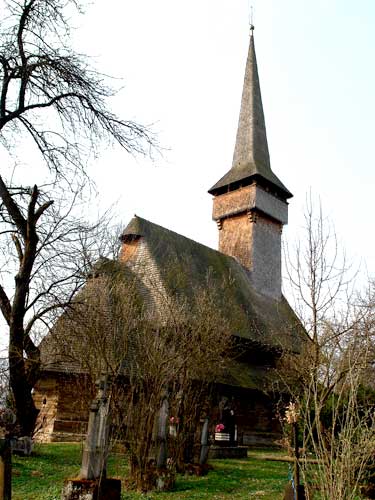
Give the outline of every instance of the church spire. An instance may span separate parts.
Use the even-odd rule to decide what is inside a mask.
[[[248,271],[251,284],[256,292],[279,300],[282,295],[281,288],[281,232],[288,219],[288,200],[292,195],[273,172],[271,168],[258,72],[254,43],[253,26],[251,26],[251,36],[245,74],[236,141],[231,169],[209,191],[213,196],[213,218],[217,223],[219,231],[219,251],[236,259]]]
[[[250,172],[259,170],[270,171],[270,160],[266,132],[262,101],[255,50],[253,31],[251,31],[249,49],[245,73],[240,112],[232,166],[233,169],[241,170],[247,168]]]
[[[253,32],[255,26],[251,25],[251,35],[245,73],[239,120],[233,158],[232,169],[208,191],[213,194],[218,194],[236,188],[240,184],[245,185],[256,181],[274,190],[285,199],[290,198],[292,195],[271,170],[270,160],[260,87]]]

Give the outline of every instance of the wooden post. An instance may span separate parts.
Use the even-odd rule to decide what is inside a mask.
[[[299,455],[298,434],[298,426],[297,421],[293,423],[293,427],[295,454],[294,480],[295,486],[295,498],[296,500],[300,500],[300,487],[299,460],[300,456]]]
[[[11,450],[10,443],[9,439],[5,438],[6,439],[0,439],[0,500],[11,500]]]
[[[209,419],[207,416],[204,421],[204,422],[201,435],[201,443],[200,462],[199,460],[200,465],[205,465],[207,461],[209,449],[208,440],[208,431]]]
[[[304,486],[300,486],[300,463],[299,461],[300,457],[299,453],[298,432],[298,421],[300,413],[299,408],[297,403],[291,401],[286,409],[285,416],[286,421],[292,426],[294,446],[295,461],[294,462],[294,500],[304,500],[305,498]],[[289,491],[288,493],[286,489],[286,495],[289,495]],[[289,498],[289,496],[285,496],[284,498]]]

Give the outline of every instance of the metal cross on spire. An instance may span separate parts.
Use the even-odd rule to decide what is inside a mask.
[[[250,27],[250,31],[252,32],[254,31],[254,27],[253,20],[254,10],[252,5],[250,5],[250,14],[249,18],[250,17],[249,21]]]

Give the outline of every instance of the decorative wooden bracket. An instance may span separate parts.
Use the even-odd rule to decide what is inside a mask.
[[[256,212],[252,210],[249,210],[247,213],[248,219],[250,222],[251,223],[255,223],[257,222],[257,218],[258,216]]]

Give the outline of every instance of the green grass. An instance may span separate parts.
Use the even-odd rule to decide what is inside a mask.
[[[248,459],[236,460],[212,460],[213,470],[205,477],[184,476],[178,475],[174,491],[165,493],[153,493],[145,494],[123,491],[122,500],[128,500],[206,500],[253,499],[276,500],[282,499],[284,487],[287,481],[288,469],[288,464],[280,461],[273,461],[263,460],[261,452],[252,452]],[[39,445],[32,457],[13,457],[13,500],[60,500],[63,482],[65,478],[78,476],[81,458],[81,446],[73,444],[57,444]],[[126,463],[123,456],[113,456],[109,463],[109,476],[118,477],[124,477],[126,473]]]

